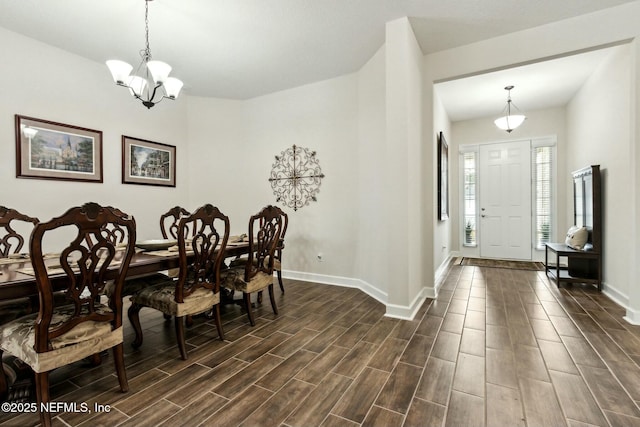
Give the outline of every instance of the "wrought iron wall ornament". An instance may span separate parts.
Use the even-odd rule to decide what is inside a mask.
[[[286,206],[292,208],[296,211],[304,206],[308,205],[310,201],[317,201],[316,195],[319,191],[321,180],[325,176],[322,172],[315,151],[293,145],[292,148],[288,148],[279,155],[275,156],[275,162],[272,166],[271,175],[269,179],[273,191],[277,201],[282,203]]]

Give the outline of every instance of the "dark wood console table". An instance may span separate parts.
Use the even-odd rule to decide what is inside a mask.
[[[547,243],[545,246],[545,272],[559,286],[559,282],[576,283],[589,283],[596,284],[599,290],[601,290],[602,278],[601,253],[592,251],[576,250],[562,243]],[[583,269],[576,273],[571,267],[570,263],[576,264],[580,265],[582,259],[587,261],[582,264],[588,266],[595,262],[594,268],[590,271]],[[556,254],[556,260],[555,265],[549,265],[549,253],[550,251]],[[561,258],[567,258],[567,266],[561,265]]]
[[[574,225],[587,228],[588,234],[588,239],[584,250],[576,250],[563,243],[546,243],[545,250],[545,271],[559,286],[560,282],[575,283],[585,283],[596,284],[601,291],[603,277],[602,268],[602,215],[600,165],[593,165],[576,171],[572,173],[573,189]],[[549,265],[549,251],[556,254],[556,265]],[[561,263],[561,259],[566,259],[566,266]]]

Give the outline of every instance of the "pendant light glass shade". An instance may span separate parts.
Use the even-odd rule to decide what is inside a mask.
[[[106,63],[116,84],[128,88],[132,96],[140,100],[145,107],[150,108],[165,98],[176,100],[183,85],[183,82],[173,77],[169,77],[172,67],[168,64],[162,61],[152,60],[151,52],[149,42],[148,9],[148,4],[150,0],[145,0],[145,31],[146,47],[140,53],[142,60],[136,71],[132,74],[133,66],[123,61],[117,60],[108,60]]]
[[[520,126],[525,120],[526,116],[520,113],[519,109],[513,104],[511,98],[510,91],[515,87],[511,85],[503,88],[508,91],[508,95],[507,104],[503,112],[503,116],[497,118],[494,122],[499,129],[504,130],[510,133],[512,131]],[[512,114],[512,106],[516,113],[517,114]]]

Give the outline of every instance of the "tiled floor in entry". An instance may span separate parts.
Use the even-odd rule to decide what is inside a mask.
[[[101,366],[91,368],[82,363],[52,373],[52,393],[54,401],[98,403],[112,408],[108,413],[60,413],[54,420],[55,426],[239,426],[623,426],[640,426],[640,328],[624,322],[624,310],[593,288],[577,285],[557,289],[542,272],[491,268],[451,266],[436,300],[428,300],[412,322],[386,318],[384,306],[356,289],[285,280],[285,295],[275,288],[281,314],[274,316],[267,298],[256,310],[257,326],[251,327],[239,306],[225,306],[223,317],[226,341],[219,341],[213,323],[199,317],[188,331],[189,360],[181,361],[175,342],[173,322],[166,322],[160,313],[145,308],[140,315],[145,334],[141,349],[131,349],[132,330],[125,319],[126,359],[130,390],[126,395],[119,392],[110,354]],[[1,415],[2,425],[33,426],[39,421],[34,413],[10,417]]]

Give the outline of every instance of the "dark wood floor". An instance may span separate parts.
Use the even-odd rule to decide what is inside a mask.
[[[145,344],[136,352],[127,344],[126,361],[130,392],[119,393],[111,356],[99,367],[87,368],[81,363],[52,373],[54,401],[109,405],[110,413],[61,413],[53,420],[56,426],[200,426],[572,426],[640,426],[640,328],[622,321],[624,310],[591,288],[579,286],[554,288],[541,272],[490,268],[451,266],[436,300],[427,300],[413,322],[384,318],[384,306],[357,290],[303,282],[285,281],[286,295],[276,291],[281,314],[275,318],[267,301],[257,309],[257,326],[251,327],[239,307],[226,307],[223,320],[227,341],[218,341],[215,326],[201,318],[188,330],[189,360],[180,360],[174,339],[173,324],[151,309],[142,310]],[[35,414],[9,417],[4,413],[0,419],[6,425],[24,426],[38,424]],[[127,343],[132,339],[130,326],[126,320]]]

